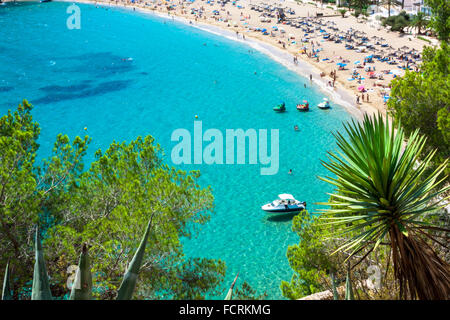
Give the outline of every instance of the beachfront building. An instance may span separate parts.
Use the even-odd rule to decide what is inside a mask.
[[[431,15],[431,8],[425,5],[424,0],[405,0],[405,6],[404,4],[405,10],[409,13],[417,14],[419,12],[423,12],[427,15]],[[410,9],[408,10],[405,9]]]

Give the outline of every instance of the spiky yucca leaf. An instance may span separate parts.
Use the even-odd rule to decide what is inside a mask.
[[[74,282],[72,287],[70,296],[70,300],[92,300],[92,277],[90,267],[90,260],[87,245],[83,243],[82,251],[80,255],[79,263]]]
[[[129,300],[132,298],[133,294],[136,284],[140,268],[144,257],[146,245],[148,237],[151,227],[153,215],[149,222],[139,247],[130,263],[128,268],[125,274],[117,295],[117,300]]]
[[[51,300],[52,298],[50,289],[48,276],[45,264],[39,231],[39,227],[36,227],[35,244],[35,260],[32,290],[31,300]]]
[[[239,272],[238,272],[232,284],[231,285],[229,290],[224,300],[231,300],[232,298],[233,289],[238,278],[239,274]]]
[[[10,283],[10,279],[9,262],[8,262],[6,267],[5,272],[4,280],[2,290],[2,300],[13,300],[12,292]]]
[[[325,167],[337,177],[320,178],[336,187],[336,191],[328,203],[321,203],[331,208],[320,210],[322,222],[334,228],[336,236],[351,234],[337,251],[343,250],[350,251],[351,256],[364,249],[371,252],[387,240],[390,244],[393,253],[394,271],[400,284],[401,296],[406,298],[406,289],[408,286],[409,297],[428,299],[448,298],[450,294],[450,274],[448,264],[434,254],[433,250],[425,249],[424,236],[438,242],[428,231],[437,227],[424,221],[423,217],[441,208],[448,197],[439,196],[450,189],[450,185],[434,191],[448,177],[441,177],[447,165],[448,159],[432,172],[428,173],[435,151],[421,158],[421,153],[427,140],[415,132],[408,138],[406,145],[404,131],[399,127],[395,128],[386,123],[382,115],[371,118],[366,114],[362,123],[352,122],[344,125],[347,137],[338,132],[335,136],[340,151],[335,153],[329,152],[329,162],[321,162]],[[419,252],[412,252],[420,248]]]

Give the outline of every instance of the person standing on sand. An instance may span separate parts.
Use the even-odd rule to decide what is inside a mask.
[[[310,82],[312,82],[312,74],[310,74]]]

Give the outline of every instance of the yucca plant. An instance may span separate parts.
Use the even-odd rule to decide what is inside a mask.
[[[390,246],[395,276],[398,282],[400,298],[421,299],[450,299],[450,265],[439,257],[430,242],[443,245],[430,231],[450,231],[431,224],[424,219],[427,215],[440,209],[447,198],[443,195],[450,187],[439,187],[448,177],[441,177],[447,165],[448,159],[432,172],[427,173],[435,151],[420,157],[427,140],[416,131],[406,141],[404,132],[399,125],[396,129],[388,123],[379,115],[372,117],[365,115],[362,123],[352,122],[344,125],[347,138],[340,133],[334,134],[340,150],[335,153],[329,151],[328,162],[321,163],[336,176],[319,178],[337,187],[329,202],[323,204],[329,208],[319,210],[323,223],[332,227],[334,236],[348,236],[338,251],[348,251],[351,257],[361,252],[365,253],[360,262],[383,243]]]

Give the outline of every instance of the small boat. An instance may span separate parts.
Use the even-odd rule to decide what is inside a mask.
[[[284,101],[283,103],[282,101],[281,103],[277,105],[277,106],[273,108],[274,111],[279,112],[284,112],[286,110],[285,105]]]
[[[308,111],[309,109],[309,105],[308,101],[305,100],[304,99],[302,104],[297,104],[297,106],[296,107],[298,111]]]
[[[324,97],[323,102],[319,103],[318,106],[321,109],[329,109],[330,107],[330,106],[329,102],[327,98],[325,98]]]
[[[278,197],[280,198],[262,206],[261,209],[267,212],[274,213],[300,212],[306,209],[306,202],[302,202],[297,200],[290,194],[279,194]]]
[[[50,2],[53,0],[40,0],[41,3]]]

